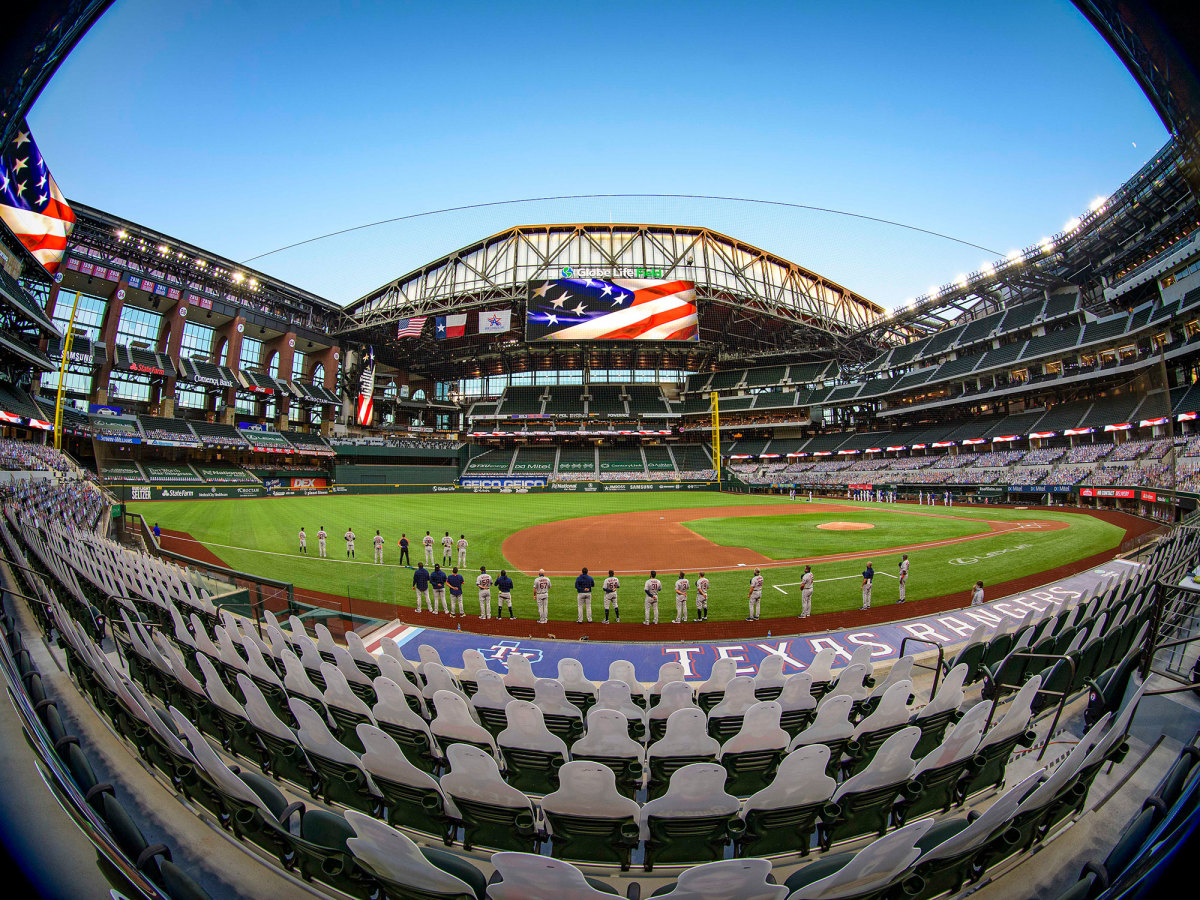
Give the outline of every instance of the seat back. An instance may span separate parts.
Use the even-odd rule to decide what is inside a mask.
[[[612,900],[613,895],[593,888],[579,869],[569,863],[531,853],[502,852],[493,854],[491,861],[496,868],[500,880],[489,885],[488,896],[492,900],[564,900],[568,898],[583,900]]]
[[[885,888],[898,882],[921,855],[916,843],[933,825],[933,820],[926,819],[901,828],[882,837],[856,852],[847,864],[832,874],[797,888],[790,896],[788,900],[822,900],[839,897],[880,896]]]
[[[476,896],[472,886],[430,862],[411,839],[383,822],[350,809],[346,814],[346,820],[354,830],[356,836],[347,839],[346,846],[361,865],[384,881],[399,886],[420,898],[453,898],[457,900],[467,900]]]
[[[792,739],[789,749],[816,743],[828,743],[834,741],[845,741],[853,736],[854,727],[849,720],[853,705],[852,697],[846,695],[825,698],[819,706],[815,717],[811,724]]]

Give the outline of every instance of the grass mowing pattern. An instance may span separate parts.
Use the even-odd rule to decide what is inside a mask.
[[[398,562],[397,541],[403,529],[411,542],[413,563],[424,557],[420,542],[427,528],[438,538],[448,529],[454,538],[465,532],[469,540],[466,609],[475,608],[474,576],[483,563],[493,575],[508,567],[515,580],[514,605],[522,618],[534,614],[530,578],[514,573],[500,551],[503,539],[513,532],[538,523],[606,513],[703,507],[777,505],[795,510],[799,504],[782,497],[701,492],[651,492],[640,494],[555,495],[437,494],[375,495],[182,501],[130,504],[131,508],[164,528],[189,532],[234,568],[294,583],[297,589],[413,606],[411,571],[373,565],[371,540],[377,527],[387,540],[386,563]],[[1065,531],[1019,531],[911,553],[910,601],[962,591],[965,600],[975,579],[990,585],[1063,565],[1118,546],[1124,530],[1086,515],[1040,508],[1030,510],[925,508],[943,518],[908,515],[922,507],[863,504],[857,510],[814,516],[820,520],[871,521],[880,526],[866,532],[809,532],[833,540],[834,552],[880,546],[877,535],[898,516],[910,540],[886,541],[893,544],[940,539],[984,528],[978,523],[953,520],[988,519],[996,521],[1055,520],[1069,524]],[[698,531],[716,542],[716,532],[729,529],[720,540],[786,558],[814,554],[793,533],[798,516],[697,520]],[[813,612],[858,608],[862,601],[858,579],[864,560],[817,564]],[[715,620],[744,618],[750,571],[711,572],[710,617]],[[767,568],[762,616],[798,614],[800,567]],[[556,577],[551,593],[550,618],[575,619],[575,601],[570,578]],[[641,577],[625,576],[621,596],[627,621],[641,619]],[[873,605],[896,602],[896,579],[876,577]],[[872,558],[877,573],[895,574],[900,554],[876,554]],[[345,563],[343,533],[351,525],[357,536],[357,563]],[[323,524],[329,535],[329,561],[316,558],[316,532]],[[309,557],[297,554],[297,533],[302,524],[309,534]],[[677,573],[659,572],[669,589]],[[546,547],[547,567],[553,569],[554,547]],[[757,531],[762,522],[774,523],[773,531]],[[779,549],[790,545],[801,548],[796,554]]]

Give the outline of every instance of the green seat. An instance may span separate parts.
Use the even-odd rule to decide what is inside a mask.
[[[957,709],[948,709],[926,716],[917,716],[912,722],[922,730],[922,736],[915,749],[914,756],[920,758],[932,751],[942,742],[947,728],[961,719],[961,715]]]
[[[989,645],[984,642],[977,642],[962,648],[955,658],[944,663],[944,671],[948,672],[958,665],[967,665],[967,670],[964,683],[973,683],[981,677],[981,666]]]
[[[355,835],[354,830],[341,815],[319,809],[306,810],[304,803],[296,802],[289,805],[272,826],[281,848],[280,862],[288,871],[297,871],[304,881],[318,880],[353,897],[368,900],[373,892],[375,883],[355,862],[346,842]]]
[[[784,710],[781,715],[780,726],[793,738],[809,725],[815,716],[815,708],[811,709],[804,709]]]
[[[504,777],[509,784],[527,794],[542,795],[550,793],[559,787],[559,779],[558,772],[567,760],[566,754],[555,751],[551,752],[506,746],[501,745],[500,750],[506,766]]]
[[[779,764],[786,752],[786,748],[777,748],[734,753],[723,753],[720,762],[727,773],[726,790],[731,794],[738,797],[746,797],[766,787],[774,778]]]
[[[636,802],[619,794],[612,771],[603,765],[587,761],[572,761],[562,768],[560,789],[545,796],[541,805],[549,827],[551,855],[555,858],[605,864],[618,864],[623,872],[629,870],[631,852],[640,842],[638,819],[640,809]]]
[[[997,788],[1003,783],[1007,764],[1016,746],[1031,747],[1036,739],[1036,735],[1032,730],[1019,732],[1004,740],[995,742],[981,749],[976,755],[972,773],[962,787],[963,796],[969,796],[989,788]]]
[[[861,791],[853,791],[835,794],[834,804],[837,808],[836,814],[822,820],[819,830],[819,838],[822,848],[827,849],[835,843],[872,834],[883,836],[892,820],[893,807],[900,796],[913,797],[918,795],[920,789],[912,782],[905,780]]]
[[[458,809],[463,831],[463,848],[469,852],[475,845],[492,849],[534,853],[538,840],[532,805],[526,795],[502,780],[495,760],[490,751],[462,743],[453,743],[446,749],[450,770],[439,780],[442,790]]]
[[[330,703],[327,708],[336,726],[337,739],[348,748],[357,753],[363,752],[363,748],[357,737],[356,729],[359,724],[373,724],[371,717],[339,707]]]
[[[744,716],[740,715],[732,715],[734,716],[710,717],[708,721],[708,734],[723,744],[741,730]]]
[[[784,883],[790,894],[796,892],[802,888],[835,874],[853,861],[855,853],[845,852],[825,856],[808,864],[790,875]]]
[[[320,799],[369,813],[376,808],[376,797],[370,788],[368,778],[362,769],[358,755],[337,740],[329,730],[324,719],[303,702],[293,699],[289,707],[299,724],[297,738],[316,774],[314,795]],[[361,744],[356,735],[356,743]]]
[[[376,719],[376,726],[386,733],[396,742],[407,759],[415,766],[423,771],[430,773],[436,772],[439,766],[438,758],[434,756],[429,737],[426,731],[397,724],[380,719]]]
[[[946,765],[920,772],[913,780],[918,790],[900,797],[894,811],[895,823],[900,826],[933,812],[947,812],[964,801],[965,794],[962,788],[965,780],[978,764],[973,756],[968,755]]]
[[[701,763],[715,763],[717,759],[717,753],[686,756],[652,756],[648,757],[649,775],[649,781],[647,787],[648,799],[652,800],[661,797],[667,789],[674,773],[686,766]]]
[[[366,749],[361,758],[363,768],[369,773],[378,793],[372,814],[386,819],[389,824],[408,828],[441,838],[448,845],[452,843],[455,826],[446,807],[443,794],[437,782],[428,771],[419,767],[403,752],[403,748],[381,727],[363,724],[358,728],[358,735]]]
[[[725,770],[716,764],[700,763],[678,770],[664,795],[647,803],[642,809],[642,831],[645,838],[644,867],[647,872],[659,863],[694,863],[721,860],[728,841],[738,839],[745,830],[745,823],[738,817],[739,801],[724,790]]]
[[[613,771],[618,792],[629,798],[633,798],[641,788],[645,772],[645,767],[639,759],[631,757],[609,757],[593,754],[579,754],[573,753],[571,758],[575,761],[586,761],[595,762],[606,766]]]
[[[507,727],[507,718],[503,709],[498,709],[480,706],[474,706],[475,710],[479,717],[480,724],[490,732],[493,736],[497,735]]]
[[[878,750],[891,735],[908,726],[908,722],[901,722],[891,726],[859,734],[847,746],[847,751],[850,756],[850,762],[844,766],[846,777],[859,773],[868,766]]]
[[[798,853],[802,856],[808,856],[819,819],[825,816],[832,817],[837,814],[838,807],[823,801],[805,805],[773,809],[758,809],[747,811],[744,818],[745,830],[735,841],[735,855],[742,857],[762,857],[790,853]]]
[[[973,677],[968,679],[969,684],[983,675],[983,669],[994,670],[1009,654],[1015,642],[1016,634],[1006,632],[997,636],[987,643],[981,656],[978,669],[972,673]]]

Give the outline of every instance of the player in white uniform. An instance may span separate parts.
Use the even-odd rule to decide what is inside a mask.
[[[690,587],[690,582],[686,577],[684,572],[680,572],[679,578],[675,584],[675,593],[676,617],[672,623],[685,623],[687,620],[687,615],[688,591]]]
[[[748,621],[755,621],[759,619],[761,608],[761,602],[764,580],[760,573],[760,569],[756,568],[750,584],[750,590],[748,595],[750,616],[746,617]]]
[[[808,617],[811,613],[811,604],[813,592],[814,576],[810,566],[806,566],[801,581],[801,588],[802,610],[800,617]]]
[[[374,551],[374,562],[377,564],[383,564],[383,559],[384,541],[378,529],[373,539]]]
[[[433,564],[433,552],[434,540],[428,530],[422,541],[424,548],[425,558],[425,562],[429,564]]]
[[[650,577],[644,584],[645,602],[644,626],[651,623],[651,612],[653,612],[653,623],[658,624],[658,596],[662,588],[662,583],[656,576],[656,572],[651,570]]]
[[[476,578],[476,583],[479,593],[480,615],[480,619],[490,619],[492,577],[486,571],[486,567],[480,566],[480,575]]]
[[[907,554],[904,554],[899,564],[899,581],[898,585],[899,603],[904,603],[906,599],[906,588],[909,571],[909,558]]]
[[[322,525],[318,531],[317,536],[318,540],[319,558],[327,558],[326,547],[326,543],[327,535]]]
[[[348,559],[353,559],[355,555],[355,540],[356,536],[352,530],[353,529],[348,529],[344,536],[346,543]]]
[[[616,622],[619,622],[618,592],[620,587],[619,579],[614,575],[614,571],[610,569],[607,577],[602,584],[604,609],[605,613],[604,622],[608,624],[610,612],[610,606]]]
[[[533,588],[538,617],[538,623],[546,623],[548,614],[548,597],[551,584],[550,579],[545,576],[544,570],[540,569],[538,575],[533,582]]]
[[[442,564],[449,565],[452,561],[452,556],[453,540],[447,531],[441,541],[443,552],[443,557]]]
[[[301,526],[299,533],[299,552],[303,554],[307,554],[307,537],[304,528]]]
[[[462,567],[465,566],[468,543],[464,535],[460,535],[460,539],[457,541],[458,559],[458,566]]]
[[[707,609],[708,595],[710,583],[704,573],[700,571],[696,583],[696,589],[697,593],[696,600],[697,621],[705,621],[707,618]]]

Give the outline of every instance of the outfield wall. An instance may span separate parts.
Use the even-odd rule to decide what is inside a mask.
[[[715,482],[607,482],[547,483],[545,478],[502,477],[493,478],[465,478],[459,483],[403,483],[338,484],[322,487],[304,488],[268,487],[261,485],[133,484],[109,483],[105,486],[120,500],[130,502],[163,501],[340,495],[436,493],[526,493],[629,492],[695,490],[717,491],[720,486]]]

